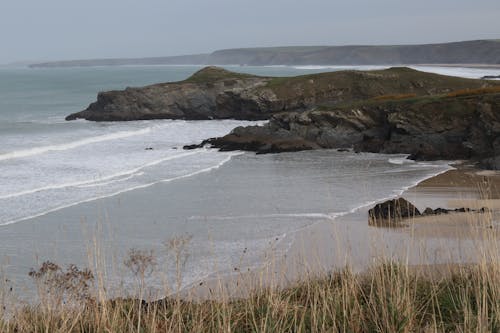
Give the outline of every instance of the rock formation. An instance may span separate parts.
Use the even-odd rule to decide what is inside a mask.
[[[158,84],[140,88],[128,88],[122,91],[102,92],[86,110],[68,116],[67,120],[82,118],[97,121],[156,119],[271,119],[265,126],[239,127],[224,137],[210,139],[204,142],[224,150],[248,150],[265,153],[331,148],[382,153],[408,153],[415,159],[477,159],[485,168],[500,168],[500,82],[459,78],[421,72],[407,68],[393,68],[376,71],[343,71],[284,78],[260,77],[246,74],[234,73],[215,67],[206,67],[182,82]],[[200,145],[192,145],[185,148],[194,148]]]
[[[395,199],[389,200],[376,205],[368,211],[368,221],[370,225],[379,226],[404,226],[404,222],[409,219],[422,216],[430,216],[454,213],[462,213],[466,212],[473,213],[484,213],[489,211],[488,208],[483,208],[476,210],[469,208],[446,209],[440,208],[433,209],[428,207],[422,213],[410,202],[403,198],[397,198]]]
[[[179,82],[157,84],[140,88],[128,88],[122,91],[99,92],[96,102],[90,104],[86,110],[69,115],[66,119],[72,120],[81,118],[96,121],[110,121],[156,119],[225,119],[229,118],[250,120],[267,119],[278,112],[305,111],[320,105],[331,105],[362,100],[379,96],[398,94],[427,95],[447,92],[458,89],[477,88],[490,84],[486,81],[457,78],[421,72],[405,68],[394,68],[377,71],[344,71],[285,78],[260,77],[251,75],[231,72],[215,67],[205,67],[186,80]]]
[[[369,225],[390,224],[397,224],[406,219],[422,215],[420,212],[413,204],[403,198],[396,198],[398,199],[389,200],[382,203],[378,204],[373,208],[368,211],[369,221]]]
[[[500,89],[496,94],[494,88],[474,91],[465,91],[459,94],[452,93],[447,95],[386,101],[367,101],[344,106],[317,109],[300,113],[281,113],[273,116],[268,124],[261,126],[238,127],[225,137],[212,139],[205,142],[225,150],[252,150],[262,153],[324,148],[353,148],[357,151],[385,153],[405,153],[418,160],[455,159],[474,159],[480,161],[484,167],[495,169],[500,166]]]

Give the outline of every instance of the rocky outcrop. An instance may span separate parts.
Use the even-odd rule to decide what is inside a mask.
[[[128,88],[122,91],[111,91],[98,93],[97,102],[91,103],[86,110],[69,115],[65,120],[85,119],[95,121],[118,121],[160,119],[190,119],[197,120],[206,119],[225,118],[230,117],[218,112],[217,105],[217,96],[226,91],[237,91],[243,89],[253,88],[264,84],[268,79],[241,74],[231,73],[217,68],[209,67],[200,71],[187,80],[177,83],[157,84],[140,88]],[[259,115],[251,115],[249,111],[243,118],[259,118]],[[238,118],[236,114],[231,115]]]
[[[281,151],[280,144],[284,144],[282,151],[300,150],[302,146],[307,149],[322,148],[352,148],[357,151],[384,153],[402,153],[411,154],[411,158],[424,160],[447,159],[475,159],[481,161],[484,166],[498,168],[500,152],[500,93],[491,93],[494,89],[483,93],[479,90],[468,94],[426,97],[386,101],[370,101],[339,107],[325,108],[299,113],[283,113],[273,116],[269,123],[264,126],[254,126],[236,129],[226,136],[208,141],[211,145],[224,149],[232,149],[253,150],[259,152]],[[297,147],[291,147],[290,142],[297,142]]]
[[[404,222],[412,218],[423,216],[430,216],[454,213],[463,213],[467,212],[472,213],[484,213],[488,211],[488,208],[482,208],[478,210],[467,208],[448,209],[440,208],[433,209],[428,207],[422,213],[410,202],[403,198],[397,198],[383,202],[376,205],[368,211],[368,221],[370,225],[379,226],[404,226]]]
[[[282,112],[300,112],[313,109],[319,105],[334,105],[367,99],[379,96],[407,94],[418,96],[449,92],[456,89],[477,88],[490,84],[486,81],[457,78],[422,72],[406,68],[394,68],[377,71],[343,71],[287,78],[279,78],[261,77],[231,72],[215,67],[208,67],[199,71],[185,81],[170,83],[157,84],[140,88],[128,88],[122,91],[99,92],[96,102],[90,104],[86,110],[69,115],[66,120],[83,119],[98,121],[114,121],[154,119],[225,119],[229,118],[251,120],[268,119],[274,114]]]
[[[396,224],[406,219],[422,215],[420,212],[413,204],[403,198],[396,198],[398,199],[389,200],[385,202],[378,204],[374,207],[368,211],[369,221],[369,225],[378,225],[383,223]]]

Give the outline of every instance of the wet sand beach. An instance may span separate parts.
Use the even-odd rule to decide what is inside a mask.
[[[202,282],[185,291],[186,296],[195,298],[246,297],[253,291],[268,287],[286,287],[299,281],[326,274],[348,267],[360,273],[372,265],[390,259],[410,264],[413,269],[435,276],[446,274],[464,265],[475,264],[482,260],[483,251],[494,251],[491,258],[498,258],[500,248],[497,244],[500,234],[500,172],[480,170],[460,163],[456,168],[425,180],[404,192],[401,196],[413,203],[422,211],[427,207],[452,209],[459,208],[469,208],[473,209],[488,208],[485,213],[469,212],[417,217],[405,221],[406,226],[394,228],[368,226],[368,210],[371,206],[363,207],[353,212],[330,221],[322,221],[309,226],[295,233],[291,248],[284,257],[271,259],[267,266],[251,271],[240,272],[235,266],[235,274],[230,277],[219,276]]]

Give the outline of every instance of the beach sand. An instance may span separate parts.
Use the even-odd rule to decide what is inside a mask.
[[[500,235],[500,172],[479,170],[466,165],[459,165],[454,169],[421,182],[401,195],[422,210],[428,207],[453,209],[462,207],[476,209],[487,207],[488,211],[484,213],[473,212],[455,213],[414,218],[407,221],[407,226],[398,228],[376,227],[367,227],[369,206],[333,220],[317,223],[295,233],[293,244],[284,258],[271,258],[266,266],[252,271],[240,272],[237,267],[233,276],[221,276],[201,282],[191,288],[186,289],[183,294],[191,298],[205,298],[244,297],[259,289],[270,287],[286,287],[298,281],[325,274],[349,266],[352,270],[360,272],[372,265],[387,259],[403,260],[416,270],[426,274],[439,275],[478,261],[484,248],[499,252],[500,247],[496,245]]]

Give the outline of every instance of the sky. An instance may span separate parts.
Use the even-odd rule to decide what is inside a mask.
[[[0,0],[0,64],[22,61],[39,61],[126,57],[144,57],[202,53],[207,53],[218,49],[265,46],[368,44],[405,44],[428,43],[482,39],[500,39],[500,0],[494,0],[351,0],[347,1],[323,0],[118,0]]]

